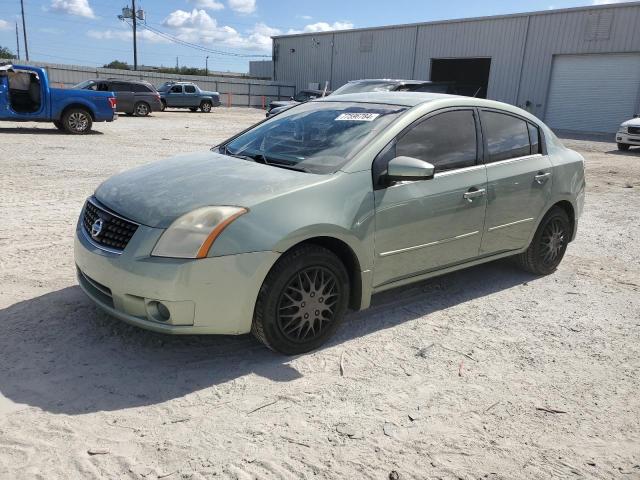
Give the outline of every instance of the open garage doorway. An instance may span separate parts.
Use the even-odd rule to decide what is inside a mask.
[[[446,59],[432,59],[431,64],[431,81],[446,82],[454,82],[456,83],[459,94],[481,98],[486,98],[489,80],[491,62],[491,58],[448,58]]]

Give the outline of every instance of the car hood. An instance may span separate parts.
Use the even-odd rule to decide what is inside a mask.
[[[276,108],[284,106],[293,106],[298,104],[299,102],[288,100],[290,101],[273,101],[269,104],[271,108]]]
[[[153,163],[113,176],[100,185],[95,193],[96,199],[115,212],[138,223],[157,228],[166,228],[178,217],[199,207],[221,205],[243,206],[249,208],[265,200],[327,180],[327,176],[290,170],[252,162],[211,152],[184,155]]]
[[[219,96],[219,94],[218,92],[208,91],[201,91],[202,96],[203,95],[210,96]]]
[[[640,127],[640,117],[638,118],[634,118],[622,123],[621,126],[626,127],[632,126],[636,127]]]

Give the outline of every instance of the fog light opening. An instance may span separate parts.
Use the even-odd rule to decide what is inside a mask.
[[[171,316],[170,310],[163,303],[156,301],[151,301],[148,305],[150,314],[155,319],[159,321],[166,322],[170,320]]]

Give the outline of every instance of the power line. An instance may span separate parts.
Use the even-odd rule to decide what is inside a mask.
[[[165,32],[159,30],[146,24],[139,25],[154,34],[173,42],[187,47],[192,48],[215,55],[229,56],[243,58],[270,58],[270,55],[250,54],[244,54],[236,53],[213,49],[201,45],[186,41]]]

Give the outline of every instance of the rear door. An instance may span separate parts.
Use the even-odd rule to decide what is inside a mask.
[[[9,87],[8,89],[8,78],[5,72],[0,71],[0,119],[4,119],[9,118],[10,114]]]
[[[109,90],[115,92],[117,100],[117,110],[121,112],[132,113],[134,109],[135,99],[134,93],[132,92],[130,84],[123,82],[109,82]]]
[[[482,254],[493,254],[525,247],[540,217],[551,198],[552,176],[552,165],[544,149],[539,128],[522,118],[499,111],[482,109],[480,115],[485,146],[488,183],[487,210],[486,221],[481,250]]]
[[[196,107],[200,105],[200,98],[195,86],[191,85],[184,85],[184,96],[183,94],[184,101],[184,106],[191,107]]]
[[[397,156],[408,156],[431,162],[436,167],[434,179],[402,182],[387,186],[376,180],[375,194],[376,222],[374,287],[467,261],[478,256],[485,216],[486,200],[486,168],[480,160],[481,144],[475,109],[444,109],[415,123],[377,157],[374,163],[373,179],[383,178],[389,160]]]

